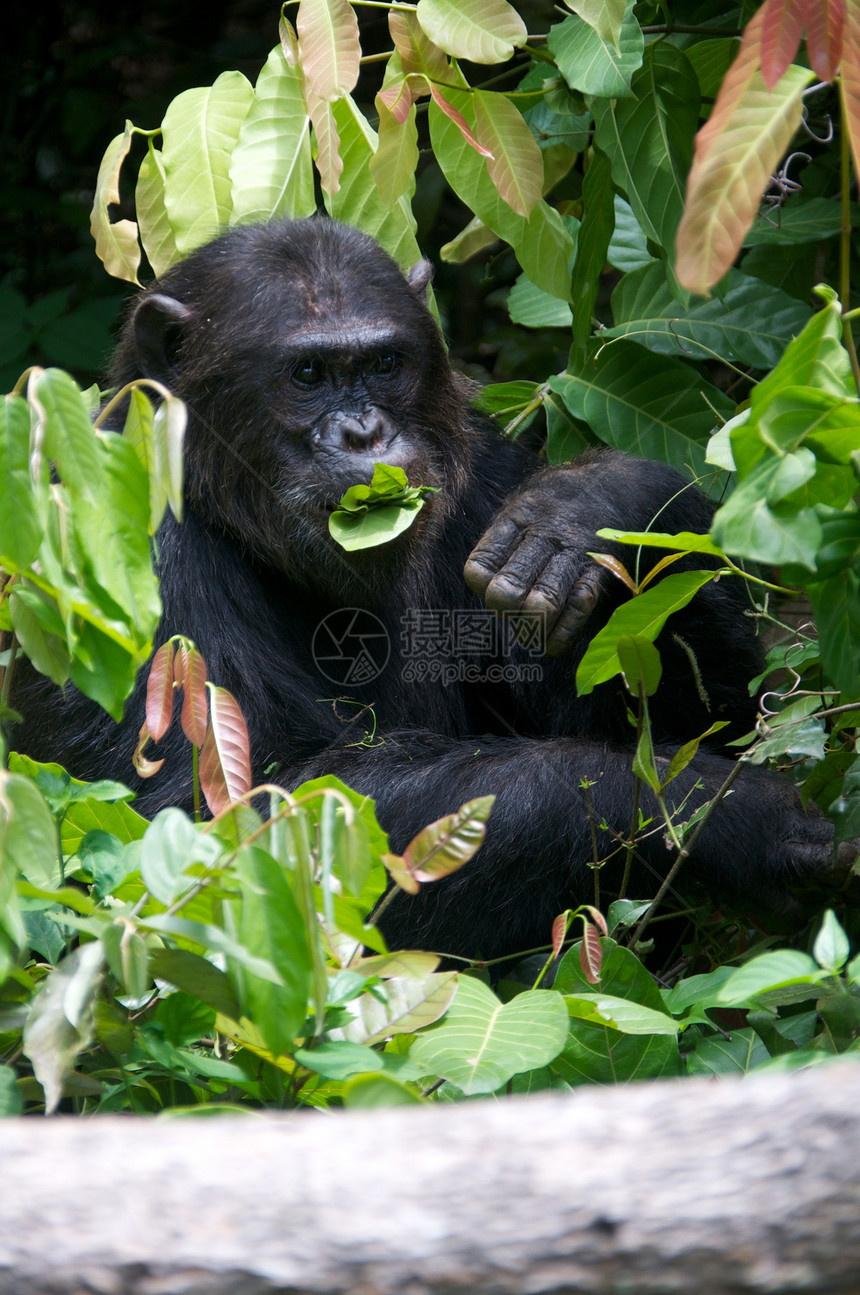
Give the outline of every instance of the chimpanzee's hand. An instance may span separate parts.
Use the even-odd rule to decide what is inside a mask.
[[[588,551],[608,546],[595,538],[596,527],[614,524],[604,505],[603,519],[594,515],[594,500],[581,490],[582,472],[560,468],[540,473],[506,504],[471,553],[464,570],[466,582],[495,611],[529,611],[545,618],[546,654],[557,655],[569,648],[582,632],[599,601],[620,586],[608,571],[588,556]]]

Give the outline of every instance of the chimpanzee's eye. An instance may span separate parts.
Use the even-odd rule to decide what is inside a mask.
[[[379,354],[375,357],[373,365],[373,371],[380,375],[389,375],[393,373],[397,367],[398,363],[398,356],[392,351],[386,351]]]
[[[302,385],[311,386],[320,383],[324,377],[324,368],[320,361],[311,357],[307,357],[298,361],[291,371],[292,380]]]

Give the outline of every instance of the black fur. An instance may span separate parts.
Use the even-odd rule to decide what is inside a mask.
[[[234,692],[248,720],[256,779],[274,762],[284,786],[328,772],[373,796],[394,850],[402,849],[418,829],[477,795],[497,794],[487,839],[477,857],[456,876],[393,903],[384,924],[390,943],[494,957],[546,943],[555,914],[592,896],[591,831],[582,781],[588,778],[596,819],[622,835],[629,830],[633,792],[629,703],[619,679],[579,698],[573,676],[586,644],[626,594],[619,581],[593,565],[587,550],[612,548],[593,534],[600,525],[645,529],[659,513],[658,530],[707,530],[710,506],[669,468],[609,451],[589,452],[568,468],[547,470],[471,410],[423,297],[423,267],[408,281],[372,240],[332,221],[316,220],[237,229],[189,257],[139,299],[120,339],[110,380],[117,385],[144,374],[165,381],[189,406],[185,521],[166,520],[159,537],[164,615],[158,641],[178,631],[193,638],[206,658],[210,678]],[[755,715],[745,687],[760,659],[739,591],[723,580],[707,587],[660,636],[664,678],[652,705],[654,731],[664,756],[720,718],[733,736],[751,727]],[[790,786],[763,771],[750,769],[704,833],[687,870],[714,893],[762,895],[827,857],[830,824],[803,814]],[[141,678],[119,727],[73,691],[60,708],[46,684],[30,680],[15,699],[26,717],[20,746],[39,759],[61,759],[77,777],[115,776],[138,788],[142,813],[190,800],[190,759],[182,734],[171,732],[157,751],[167,762],[152,782],[137,781],[130,764],[144,707]],[[538,659],[543,678],[486,679],[488,665],[535,666],[535,658],[519,645],[468,659],[483,680],[409,682],[410,645],[404,642],[404,619],[417,608],[446,612],[484,605],[463,581],[464,564],[471,583],[495,608],[538,608],[559,619],[551,656]],[[349,485],[369,477],[375,460],[404,466],[412,483],[439,486],[409,531],[386,546],[346,555],[328,535],[327,514]],[[371,610],[387,628],[392,655],[383,673],[365,685],[339,689],[319,672],[310,645],[323,616],[344,606]],[[691,808],[721,786],[731,762],[715,748],[700,755],[669,792],[676,801],[700,778]],[[653,893],[671,857],[659,831],[638,843],[634,894]],[[600,877],[604,896],[618,885],[622,864],[613,860]],[[658,814],[650,793],[642,793],[645,815]],[[610,832],[598,829],[602,849],[609,849]],[[631,564],[632,550],[614,551]]]

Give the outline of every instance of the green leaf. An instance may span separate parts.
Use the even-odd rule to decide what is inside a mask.
[[[612,45],[618,50],[622,24],[625,12],[625,0],[566,0],[567,6],[593,28],[601,40]]]
[[[517,279],[507,298],[507,309],[512,322],[530,328],[539,328],[556,327],[569,328],[573,321],[573,315],[570,307],[567,303],[537,287],[524,274]]]
[[[848,960],[850,953],[850,941],[832,909],[826,909],[813,948],[813,956],[820,967],[834,974],[838,973]]]
[[[505,62],[513,56],[514,49],[526,43],[527,31],[521,18],[506,0],[418,0],[417,17],[422,28],[433,43],[456,58],[462,58],[474,63],[489,64]]]
[[[627,689],[634,697],[638,695],[640,686],[646,696],[652,696],[656,691],[662,675],[662,666],[659,654],[650,638],[639,636],[620,635],[617,644],[617,651]]]
[[[356,1109],[378,1109],[383,1107],[402,1106],[423,1104],[422,1099],[405,1084],[386,1074],[355,1076],[345,1085],[343,1095],[344,1107]]]
[[[390,211],[403,196],[408,196],[415,182],[415,174],[419,159],[418,136],[414,103],[401,123],[383,104],[379,109],[378,148],[370,163],[370,172],[381,197]]]
[[[644,44],[642,32],[633,12],[633,0],[628,0],[617,43],[605,38],[582,18],[572,15],[550,29],[548,48],[568,84],[584,93],[607,99],[622,98],[631,93],[632,75],[642,63]]]
[[[81,946],[68,955],[51,973],[33,999],[23,1036],[23,1051],[32,1063],[35,1076],[44,1090],[46,1114],[53,1113],[62,1097],[64,1080],[72,1068],[76,1057],[90,1042],[93,1032],[93,1006],[101,981],[104,952],[98,940]]]
[[[746,233],[743,240],[744,246],[780,246],[813,243],[838,235],[842,226],[841,204],[838,200],[829,198],[812,198],[786,202],[779,210],[778,214],[769,218],[765,211]],[[851,203],[850,216],[852,227],[856,227],[860,221],[860,208]]]
[[[20,1115],[23,1108],[23,1100],[21,1092],[16,1083],[15,1072],[10,1066],[0,1065],[0,1118]]]
[[[708,1036],[698,1040],[695,1049],[685,1057],[686,1072],[691,1075],[721,1076],[726,1075],[744,1075],[768,1059],[769,1055],[764,1043],[752,1029],[732,1030],[731,1036]]]
[[[347,95],[330,106],[340,138],[340,153],[344,166],[342,181],[337,192],[326,196],[326,205],[331,215],[357,227],[377,240],[404,271],[410,269],[422,257],[415,236],[416,222],[405,194],[390,209],[377,188],[370,170],[370,163],[377,149],[377,136],[352,98]]]
[[[288,871],[263,849],[253,846],[241,850],[233,866],[241,887],[240,913],[236,923],[236,935],[242,945],[267,959],[276,970],[282,983],[278,985],[257,976],[243,963],[228,965],[228,972],[239,999],[242,1013],[250,1018],[260,1030],[273,1055],[278,1056],[291,1050],[294,1037],[299,1035],[307,1013],[311,979],[311,957],[307,932],[293,894]]]
[[[668,463],[699,478],[707,475],[703,444],[712,429],[717,415],[728,417],[734,410],[733,402],[679,361],[654,355],[626,339],[605,347],[597,357],[585,357],[581,364],[573,360],[567,374],[550,379],[550,388],[561,396],[571,415],[586,422],[602,441],[626,452]]]
[[[137,870],[139,861],[139,848],[135,842],[125,844],[109,833],[98,829],[87,832],[81,841],[77,852],[81,865],[92,878],[94,892],[101,900],[113,893],[129,874]]]
[[[625,999],[599,993],[582,993],[575,995],[565,995],[565,1001],[569,1012],[572,1017],[601,1024],[605,1024],[623,1033],[642,1035],[677,1035],[680,1028],[677,1022],[663,1012],[655,1010]]]
[[[302,92],[302,74],[299,65],[290,66],[280,46],[272,50],[258,77],[250,109],[241,126],[229,163],[229,176],[233,202],[230,218],[231,225],[283,218],[297,219],[311,215],[316,210],[308,116]]]
[[[451,186],[461,199],[487,227],[513,247],[522,268],[536,285],[562,300],[570,300],[570,264],[573,253],[573,241],[557,211],[542,201],[535,206],[528,220],[514,212],[500,196],[487,171],[486,163],[464,139],[457,125],[433,101],[429,108],[431,140],[438,162]],[[472,97],[469,91],[446,85],[446,97],[474,130],[476,125]]]
[[[221,74],[211,86],[189,89],[174,98],[168,108],[162,125],[166,207],[179,253],[186,254],[212,239],[228,222],[233,207],[229,173],[231,156],[254,95],[251,85],[239,71],[229,71]]]
[[[42,532],[30,474],[30,410],[26,401],[20,397],[6,396],[0,416],[0,480],[3,484],[0,494],[0,564],[8,571],[24,571],[33,561],[38,553]]]
[[[577,362],[584,356],[592,328],[592,318],[613,230],[614,210],[609,159],[595,147],[583,181],[583,217],[578,236],[570,288],[570,299],[574,304],[573,340]]]
[[[629,336],[653,352],[706,359],[715,358],[764,369],[776,365],[792,338],[801,331],[811,316],[808,306],[783,292],[739,271],[730,270],[719,297],[697,302],[682,310],[671,289],[663,261],[651,261],[648,265],[625,275],[612,295],[612,312],[616,323],[603,334],[610,337]]]
[[[614,268],[626,273],[650,266],[653,260],[652,254],[648,249],[646,238],[629,204],[619,195],[615,193],[613,202],[614,208],[614,228],[605,257]]]
[[[382,1070],[384,1064],[381,1056],[369,1048],[357,1043],[333,1040],[326,1040],[313,1049],[301,1048],[296,1049],[293,1055],[296,1063],[331,1080],[343,1080],[359,1075]]]
[[[812,509],[776,503],[772,506],[768,503],[768,494],[771,487],[779,499],[781,466],[786,460],[770,457],[758,464],[746,477],[714,517],[711,533],[714,542],[725,552],[776,565],[792,563],[814,572],[816,553],[822,538],[821,525]]]
[[[130,150],[135,128],[130,121],[126,121],[124,133],[114,138],[108,146],[100,164],[90,219],[90,231],[96,245],[96,252],[110,275],[138,284],[137,272],[140,264],[140,246],[138,240],[138,227],[135,222],[125,219],[115,222],[110,220],[110,207],[120,202],[119,175],[123,164]]]
[[[336,1036],[340,1035],[354,1043],[370,1044],[381,1041],[396,1034],[411,1034],[435,1022],[446,1012],[457,990],[457,981],[454,973],[425,973],[417,976],[388,976],[382,985],[350,1002],[348,1008],[354,1019],[339,1030],[330,1032]]]
[[[218,839],[195,826],[181,810],[171,807],[160,811],[148,827],[141,843],[140,856],[140,871],[145,886],[161,903],[168,906],[193,886],[198,878],[189,874],[189,870],[197,864],[208,870],[216,868],[226,857],[226,851]]]
[[[238,1020],[241,1010],[238,1000],[226,974],[207,960],[199,955],[186,950],[163,947],[152,951],[150,958],[150,967],[153,975],[167,981],[232,1020]]]
[[[473,978],[462,976],[453,1002],[444,1020],[417,1039],[409,1053],[413,1062],[428,1074],[438,1075],[455,1084],[466,1094],[496,1091],[515,1074],[544,1066],[554,1059],[562,1049],[568,1032],[568,1016],[561,996],[554,991],[527,991],[503,1005],[487,987]]]
[[[181,258],[168,216],[165,199],[166,178],[163,157],[150,138],[148,142],[147,152],[140,165],[135,192],[135,209],[140,228],[140,238],[154,274],[159,278]]]
[[[683,210],[685,181],[692,157],[692,142],[699,116],[699,93],[696,75],[682,51],[667,41],[658,41],[646,47],[643,65],[635,72],[631,84],[631,98],[595,98],[595,143],[610,159],[615,186],[624,193],[646,238],[671,253],[675,234]]]
[[[823,581],[813,581],[807,584],[807,592],[811,602],[820,639],[822,662],[830,678],[846,696],[856,696],[858,691],[858,670],[860,666],[860,572],[847,571]]]
[[[37,787],[29,778],[0,769],[0,871],[18,871],[35,886],[49,890],[59,884],[61,879],[57,829],[52,815]]]
[[[577,669],[576,682],[579,695],[587,695],[598,685],[620,673],[622,668],[618,652],[619,641],[626,635],[654,640],[671,614],[687,605],[703,585],[713,578],[714,571],[695,571],[670,574],[663,578],[657,585],[646,590],[615,610],[604,628],[593,637]]]
[[[742,1006],[753,1003],[760,995],[796,986],[809,988],[801,997],[814,996],[817,992],[816,985],[829,974],[820,969],[812,957],[797,950],[783,949],[763,954],[754,958],[738,969],[728,978],[717,996],[717,1002],[722,1006]]]

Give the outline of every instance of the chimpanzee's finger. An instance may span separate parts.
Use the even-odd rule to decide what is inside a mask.
[[[477,594],[483,597],[491,581],[502,569],[522,538],[521,530],[514,521],[502,515],[489,527],[471,553],[464,567],[464,575],[467,585]]]
[[[497,612],[522,610],[528,597],[557,551],[557,547],[550,539],[540,536],[528,536],[508,558],[501,570],[494,576],[485,589],[484,596],[487,606]]]
[[[577,581],[552,629],[548,631],[545,650],[548,656],[558,656],[568,650],[579,637],[600,599],[605,583],[602,570],[595,565],[591,568]]]

